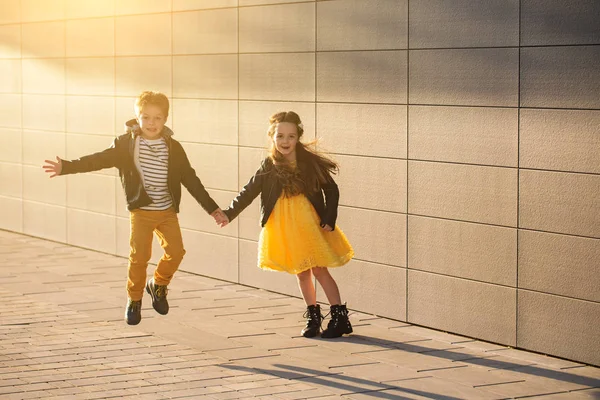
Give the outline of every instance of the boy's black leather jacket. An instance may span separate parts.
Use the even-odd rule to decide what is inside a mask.
[[[265,225],[276,203],[283,191],[283,187],[276,176],[276,172],[271,159],[266,158],[254,175],[243,188],[227,209],[223,210],[228,217],[230,221],[237,217],[246,207],[250,205],[259,194],[261,195],[261,226]],[[330,176],[330,181],[326,184],[321,186],[321,190],[314,192],[305,194],[315,209],[321,220],[321,225],[326,224],[335,229],[339,196],[339,191],[337,185]],[[299,158],[297,162],[300,169],[306,168],[306,164]]]
[[[118,168],[120,177],[125,193],[129,211],[151,204],[152,201],[144,189],[140,174],[135,164],[134,157],[135,139],[139,132],[136,120],[131,120],[126,123],[126,133],[116,138],[111,147],[103,151],[82,157],[73,161],[62,160],[62,166],[61,175],[89,172],[114,167]],[[204,209],[209,214],[215,211],[218,206],[208,193],[193,169],[181,144],[170,136],[174,134],[166,125],[160,134],[165,138],[169,151],[168,174],[168,186],[176,213],[178,212],[181,199],[181,183],[185,186],[190,193]]]

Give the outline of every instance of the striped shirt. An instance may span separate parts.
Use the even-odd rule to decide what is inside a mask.
[[[167,182],[168,166],[168,148],[164,138],[151,140],[145,139],[140,136],[139,147],[139,164],[140,170],[144,184],[144,189],[152,200],[152,204],[140,208],[144,210],[166,210],[172,206],[172,199],[169,191]]]

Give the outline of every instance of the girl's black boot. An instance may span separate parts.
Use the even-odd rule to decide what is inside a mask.
[[[351,324],[348,317],[348,311],[345,304],[343,305],[332,305],[330,313],[331,314],[331,318],[326,329],[323,332],[321,336],[323,338],[336,338],[340,337],[344,334],[349,334],[353,332]]]
[[[301,332],[302,336],[309,338],[314,337],[321,331],[321,327],[322,317],[320,309],[320,305],[309,305],[303,317],[307,319],[305,328]]]

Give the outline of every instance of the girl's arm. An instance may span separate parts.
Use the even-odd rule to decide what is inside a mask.
[[[322,185],[322,189],[324,193],[326,206],[325,219],[320,223],[323,225],[329,225],[334,231],[337,218],[339,195],[339,190],[337,185],[331,176],[329,176],[328,182]]]
[[[242,189],[240,192],[231,203],[229,207],[223,211],[230,221],[237,217],[244,209],[250,205],[253,201],[262,191],[262,181],[264,178],[266,173],[264,169],[264,162],[254,175]]]

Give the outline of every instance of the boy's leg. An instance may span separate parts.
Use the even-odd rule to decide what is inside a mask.
[[[154,285],[167,286],[170,282],[174,274],[177,270],[186,252],[183,245],[182,235],[178,219],[177,214],[172,208],[163,212],[163,218],[156,228],[156,233],[160,244],[164,251],[163,255],[159,261],[156,269],[154,272]]]
[[[167,299],[167,287],[181,262],[185,253],[183,246],[182,235],[178,220],[177,215],[173,209],[159,212],[162,214],[161,221],[155,230],[161,246],[164,250],[164,254],[159,261],[152,278],[146,283],[146,291],[151,295],[153,308],[160,314],[165,315],[169,312],[169,305]]]
[[[138,301],[142,299],[144,289],[146,281],[146,269],[151,256],[153,233],[157,223],[154,211],[135,210],[130,213],[130,248],[127,289],[129,298],[134,301]]]

